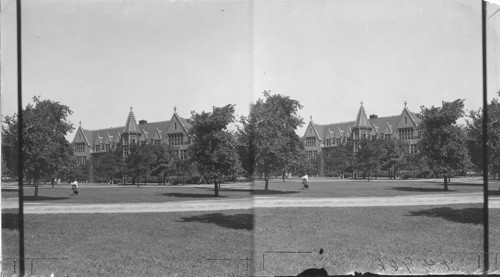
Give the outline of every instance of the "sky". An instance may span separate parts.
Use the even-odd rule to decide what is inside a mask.
[[[419,112],[421,106],[440,106],[442,101],[465,99],[466,110],[477,110],[482,104],[481,23],[480,0],[345,0],[319,1],[143,1],[24,0],[22,10],[23,104],[29,103],[34,95],[53,100],[69,106],[74,113],[68,118],[77,128],[80,121],[83,128],[93,130],[124,125],[131,105],[137,120],[144,119],[150,122],[169,120],[176,106],[179,116],[189,118],[192,112],[211,111],[212,107],[235,103],[237,117],[247,115],[250,103],[263,96],[262,91],[267,90],[299,100],[303,107],[298,113],[307,124],[312,116],[314,123],[323,124],[354,120],[362,101],[367,113],[388,116],[401,114],[405,100],[410,111]],[[17,110],[15,0],[1,0],[1,115],[13,115]],[[491,99],[500,89],[500,12],[494,14],[500,6],[488,4],[488,94]],[[301,136],[305,130],[305,124],[297,131]],[[72,140],[74,132],[66,137]]]

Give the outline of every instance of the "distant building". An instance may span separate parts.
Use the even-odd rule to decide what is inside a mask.
[[[141,120],[137,123],[131,107],[124,127],[120,127],[95,130],[87,130],[82,128],[81,123],[76,133],[72,143],[78,164],[85,165],[87,178],[89,182],[94,182],[94,166],[98,161],[101,155],[118,147],[122,148],[124,158],[128,156],[129,152],[129,146],[135,144],[143,145],[152,144],[168,144],[174,146],[177,150],[180,159],[186,159],[188,145],[192,142],[188,133],[191,126],[186,119],[179,117],[174,107],[174,113],[169,121],[164,121],[148,123],[146,120]]]
[[[323,125],[314,123],[311,118],[304,135],[305,145],[306,151],[309,159],[317,161],[317,175],[324,176],[324,150],[331,147],[335,147],[353,141],[353,151],[356,152],[359,146],[358,141],[363,138],[374,139],[389,139],[391,138],[404,140],[408,142],[408,151],[413,154],[417,153],[418,133],[417,127],[420,121],[416,113],[411,112],[407,109],[405,101],[405,106],[401,114],[392,116],[380,117],[376,115],[372,115],[368,118],[362,102],[355,121],[336,123]]]

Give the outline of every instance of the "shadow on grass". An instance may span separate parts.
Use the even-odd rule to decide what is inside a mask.
[[[217,197],[216,197],[214,193],[209,194],[205,194],[187,193],[166,193],[162,194],[165,196],[176,197],[197,198],[211,198],[225,197],[227,196],[220,195]],[[220,190],[219,192],[221,192]]]
[[[211,214],[206,214],[198,216],[184,217],[181,218],[181,222],[193,222],[208,223],[215,224],[221,227],[232,229],[236,229],[253,230],[254,222],[254,215],[250,213],[230,215],[227,215],[219,213],[213,213]]]
[[[460,223],[483,224],[483,208],[474,208],[454,209],[447,207],[442,207],[440,208],[435,208],[426,210],[414,211],[410,211],[408,216],[416,216],[439,217],[449,221]]]
[[[496,190],[496,191],[489,190],[488,192],[488,196],[500,196],[500,190]]]
[[[277,194],[290,194],[297,193],[300,191],[289,191],[271,190],[260,190],[242,189],[222,189],[219,191],[238,192],[247,192],[252,195],[258,195]]]
[[[474,187],[475,186],[482,186],[482,183],[465,183],[457,181],[454,181],[453,177],[451,180],[452,181],[447,184],[450,186],[470,186]],[[444,186],[444,184],[443,180],[439,180],[441,181],[423,181],[423,183],[432,184],[443,186]]]
[[[62,200],[69,199],[69,197],[56,197],[40,196],[36,197],[32,196],[26,196],[26,194],[23,198],[24,201],[34,201],[32,202],[41,201],[47,201],[58,200]]]
[[[406,191],[425,192],[445,192],[444,189],[445,188],[424,188],[406,187],[395,187],[391,188],[388,188],[388,190],[393,189],[391,190]],[[450,189],[447,191],[456,191]]]
[[[18,213],[2,213],[2,229],[9,229],[13,230],[18,229]]]

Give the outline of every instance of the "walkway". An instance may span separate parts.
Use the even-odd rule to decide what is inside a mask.
[[[72,213],[131,213],[164,212],[207,211],[261,208],[294,207],[380,207],[403,206],[432,205],[467,204],[479,204],[483,203],[483,197],[482,193],[458,193],[456,194],[441,194],[383,197],[356,197],[334,198],[316,198],[310,197],[306,198],[296,197],[258,197],[241,199],[217,200],[202,200],[175,202],[153,203],[126,203],[104,204],[89,204],[47,203],[25,202],[24,213],[29,214]],[[4,199],[2,202],[2,209],[8,209],[17,208],[17,199]],[[500,197],[496,196],[489,199],[489,207],[493,209],[500,209]]]

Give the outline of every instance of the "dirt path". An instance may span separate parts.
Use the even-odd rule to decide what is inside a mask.
[[[433,205],[464,204],[479,204],[483,202],[483,198],[482,193],[460,193],[455,194],[441,194],[387,197],[356,197],[334,198],[316,198],[310,197],[306,198],[292,197],[258,197],[242,199],[218,200],[204,200],[160,203],[127,203],[105,204],[77,204],[37,203],[29,202],[25,203],[24,213],[29,214],[70,213],[131,213],[164,212],[203,211],[229,210],[240,209],[287,207],[367,207]],[[2,202],[2,209],[17,208],[17,199],[4,199]],[[500,208],[500,197],[491,197],[489,200],[489,207],[496,209]]]

